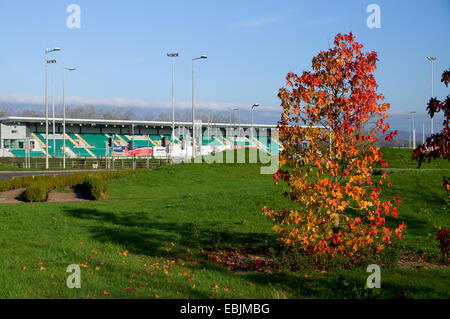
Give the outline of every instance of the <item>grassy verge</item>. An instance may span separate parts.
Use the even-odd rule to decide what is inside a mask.
[[[295,207],[282,196],[283,186],[272,184],[272,175],[260,175],[260,164],[179,164],[123,178],[108,181],[109,196],[107,201],[96,202],[20,204],[0,206],[0,287],[0,297],[5,298],[337,298],[393,297],[410,298],[450,298],[449,284],[450,272],[447,267],[436,268],[422,267],[382,269],[382,291],[364,289],[368,273],[362,268],[324,272],[307,269],[295,273],[286,271],[279,273],[233,272],[212,264],[203,257],[203,250],[246,249],[257,249],[277,246],[270,224],[260,212],[264,204],[274,208]],[[450,169],[417,170],[400,168],[391,174],[392,187],[385,190],[383,196],[390,198],[395,194],[403,199],[399,212],[399,220],[404,220],[408,226],[403,249],[417,253],[423,253],[433,260],[439,257],[438,242],[434,239],[437,227],[448,226],[450,220],[446,195],[442,187],[442,175],[450,173]],[[72,263],[81,266],[81,289],[68,289],[66,267]]]

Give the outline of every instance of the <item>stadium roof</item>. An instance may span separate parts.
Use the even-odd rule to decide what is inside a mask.
[[[69,124],[97,126],[106,126],[110,125],[117,126],[130,126],[134,124],[134,126],[156,127],[157,126],[172,126],[172,121],[153,121],[131,120],[117,120],[95,119],[84,119],[66,118],[66,123]],[[11,123],[15,124],[36,123],[43,125],[45,124],[45,117],[31,117],[11,116],[0,118],[0,123]],[[242,123],[241,124],[235,123],[209,123],[210,127],[220,127],[222,128],[239,126],[244,128],[246,127],[250,128],[252,124]],[[277,125],[263,124],[254,124],[253,127],[258,128],[276,128]],[[175,122],[175,126],[179,126],[192,127],[192,122]],[[55,118],[55,123],[63,123],[63,118]],[[203,126],[208,125],[208,122],[202,122]],[[48,120],[53,122],[53,118],[49,117]]]

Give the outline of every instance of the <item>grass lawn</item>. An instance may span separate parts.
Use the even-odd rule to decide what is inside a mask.
[[[450,272],[447,265],[437,268],[422,267],[382,269],[381,290],[365,290],[364,286],[368,275],[364,268],[321,272],[310,269],[295,273],[286,271],[281,273],[231,272],[205,260],[202,249],[256,249],[277,246],[270,223],[260,212],[265,205],[275,208],[295,206],[282,196],[283,185],[273,185],[272,175],[261,175],[259,164],[178,164],[141,173],[137,175],[109,181],[109,196],[107,201],[63,203],[5,204],[0,205],[0,298],[316,298],[389,297],[424,298],[450,298]],[[404,220],[408,227],[403,249],[423,255],[427,260],[437,260],[440,255],[436,234],[438,227],[449,226],[449,207],[442,184],[442,175],[450,176],[450,168],[444,164],[417,170],[417,165],[407,166],[396,150],[387,150],[386,158],[390,163],[392,187],[385,189],[383,197],[390,198],[397,194],[403,199],[399,212],[399,220]],[[68,289],[66,267],[71,264],[79,264],[81,268],[81,289]]]

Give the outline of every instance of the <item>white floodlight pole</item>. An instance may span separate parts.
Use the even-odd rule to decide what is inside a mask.
[[[241,127],[241,123],[240,112],[240,108],[238,108],[238,131],[240,135]]]
[[[230,111],[230,115],[229,124],[231,137],[230,138],[230,144],[232,140],[233,130],[234,130],[233,128],[234,124],[233,126],[234,120],[234,109],[230,107],[228,107],[229,111]],[[227,139],[227,143],[228,145],[228,141]]]
[[[436,59],[436,57],[434,57],[428,56],[427,58],[431,63],[431,98],[433,98],[433,63]],[[432,135],[434,130],[433,123],[433,119],[431,116],[431,135]]]
[[[409,142],[408,147],[411,148],[411,117],[408,117],[408,128],[409,138]]]
[[[425,141],[425,127],[423,122],[422,125],[422,132],[423,130],[422,134],[423,132],[422,137],[422,142],[424,145]]]
[[[46,47],[44,56],[45,72],[45,107],[46,127],[46,150],[45,148],[46,154],[46,161],[45,168],[48,169],[49,167],[48,143],[48,92],[48,80],[47,82],[48,75],[47,77],[48,71],[48,64],[51,63],[56,63],[56,60],[47,60],[47,54],[51,52],[61,51],[60,50],[60,48],[56,47],[54,49],[50,50]]]
[[[409,113],[411,113],[412,121],[412,135],[413,145],[413,149],[417,148],[416,147],[416,136],[415,132],[416,134],[414,119],[414,114],[417,112],[413,111],[411,112]]]
[[[66,68],[65,69],[64,64],[62,69],[63,71],[62,77],[63,75],[63,168],[67,167],[66,166],[66,113],[65,94],[65,71],[74,71],[75,69],[74,67]]]
[[[253,117],[253,110],[254,108],[259,106],[260,105],[259,103],[255,103],[251,108],[251,138],[253,141],[254,135],[254,129],[253,124],[254,126]]]
[[[55,130],[55,104],[54,102],[55,92],[54,73],[52,69],[51,73],[52,91],[52,127],[53,139],[52,137],[53,143],[53,157],[54,159],[56,154],[55,147],[56,149]]]
[[[234,126],[234,130],[236,130],[237,123],[236,122],[236,117],[234,115],[234,111],[239,111],[239,108],[234,108],[233,111]],[[237,134],[233,134],[234,141],[236,141],[238,140],[239,134],[239,130]],[[236,138],[234,138],[234,135],[236,135]],[[233,143],[233,148],[234,146],[234,142]]]
[[[209,108],[208,113],[208,145],[210,142],[210,129],[211,115],[211,111]]]
[[[47,78],[48,68],[47,53],[50,51],[47,49],[45,49],[45,55],[44,59],[45,67],[45,107],[46,127],[46,159],[45,168],[48,169],[48,123],[48,103],[47,84]]]
[[[167,53],[167,56],[171,58],[172,62],[172,143],[174,143],[175,139],[175,132],[174,134],[175,127],[174,129],[175,123],[174,125],[175,121],[174,100],[174,59],[172,59],[179,56],[179,54],[177,53]]]
[[[194,126],[195,128],[195,123],[194,96],[194,61],[197,60],[202,59],[206,59],[207,57],[206,55],[202,55],[202,56],[196,58],[192,58],[192,157],[195,158],[196,154],[195,135]]]

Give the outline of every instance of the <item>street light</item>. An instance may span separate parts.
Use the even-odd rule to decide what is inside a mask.
[[[231,107],[227,107],[227,108],[230,112],[230,114],[229,123],[231,128],[232,120],[232,119],[234,115],[233,113],[234,113],[233,109]]]
[[[238,128],[240,128],[240,115],[239,108],[235,108],[233,109],[233,113],[234,115],[234,111],[238,111],[238,120],[239,126]],[[236,117],[234,117],[234,129],[236,130],[237,123],[236,122]],[[239,130],[239,129],[238,130],[238,134],[236,134],[237,136],[238,138],[240,133]]]
[[[54,73],[52,69],[51,73],[51,77],[52,93],[52,131],[53,137],[52,135],[53,145],[53,158],[55,158],[56,153],[55,149],[56,145],[55,134],[55,90]]]
[[[47,60],[47,55],[48,53],[60,51],[60,47],[54,47],[56,48],[49,50],[51,49],[46,48],[45,51],[44,57],[45,71],[45,105],[46,125],[46,169],[50,168],[49,167],[48,148],[48,95],[48,83],[47,78],[48,68],[48,64],[52,64],[58,62],[55,60]]]
[[[207,127],[208,135],[208,146],[210,142],[210,130],[211,114],[211,109],[209,109],[208,112],[208,129]]]
[[[174,137],[174,119],[175,115],[174,108],[174,60],[173,58],[177,57],[180,55],[177,53],[167,53],[167,56],[171,58],[172,58],[172,143],[174,143],[175,138]]]
[[[194,157],[195,159],[196,154],[195,135],[195,128],[194,130],[195,125],[195,121],[194,104],[194,61],[196,60],[203,59],[207,59],[207,56],[205,55],[200,55],[202,56],[196,58],[192,58],[192,157]]]
[[[255,103],[251,108],[251,137],[252,141],[254,137],[253,128],[253,110],[255,107],[259,107],[260,105],[259,103]]]
[[[75,67],[71,67],[67,68],[63,66],[63,92],[63,167],[65,170],[66,156],[66,114],[65,95],[65,71],[72,71],[76,70]]]
[[[411,148],[411,117],[408,117],[408,128],[409,140],[408,147]]]
[[[425,125],[426,124],[422,123],[422,144],[425,144]]]
[[[428,56],[427,58],[431,63],[431,98],[433,98],[433,63],[436,59],[436,57],[434,57]],[[433,125],[433,119],[431,116],[431,135],[432,135],[434,130]]]
[[[409,112],[411,113],[412,123],[412,135],[413,145],[413,149],[417,148],[416,147],[416,135],[414,120],[414,115],[416,112],[414,111]]]

